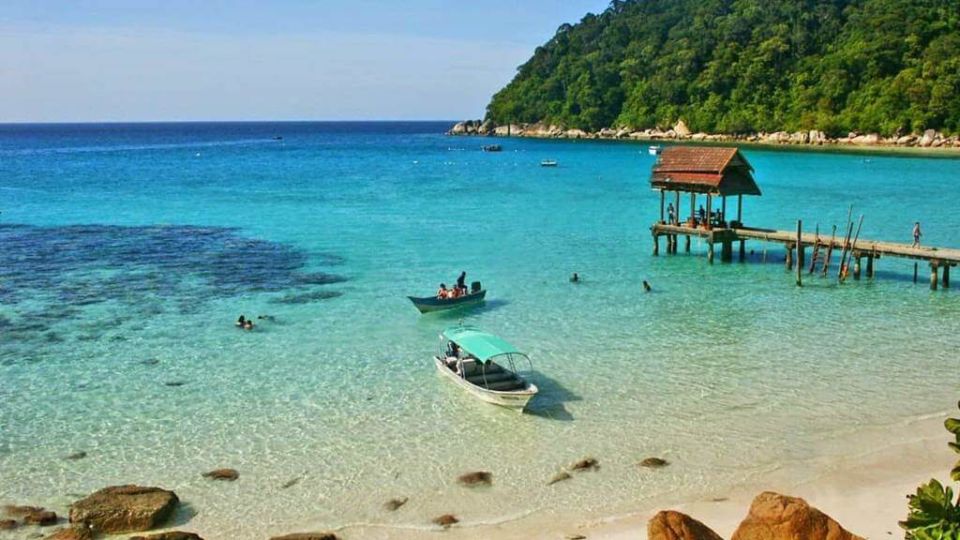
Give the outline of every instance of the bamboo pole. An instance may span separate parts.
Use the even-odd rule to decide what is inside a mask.
[[[803,262],[803,246],[801,242],[802,236],[802,220],[797,220],[797,231],[796,235],[797,241],[798,258],[796,272],[796,282],[797,286],[802,286]]]
[[[816,263],[818,258],[820,248],[819,227],[818,222],[815,229],[815,239],[812,253],[811,258],[811,262],[809,272],[812,275],[815,270]]]
[[[859,237],[864,219],[864,215],[861,215],[859,221],[855,235],[849,249],[850,257],[853,258],[856,244]],[[845,280],[848,273],[845,268],[841,276],[841,283]],[[855,279],[859,279],[859,270],[858,267],[855,271]],[[859,266],[859,256],[857,259],[857,266]]]
[[[837,226],[833,224],[832,230],[831,239],[827,249],[827,252],[824,260],[822,272],[822,277],[826,277],[829,267],[831,257],[836,235]]]

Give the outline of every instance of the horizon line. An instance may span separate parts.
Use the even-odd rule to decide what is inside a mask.
[[[462,119],[390,119],[376,120],[372,119],[326,120],[321,119],[301,120],[272,120],[258,119],[254,120],[234,119],[232,120],[106,120],[54,121],[0,121],[0,126],[49,125],[98,125],[113,124],[117,125],[124,124],[185,124],[246,123],[250,124],[257,123],[298,123],[302,124],[311,123],[420,123],[462,122]]]

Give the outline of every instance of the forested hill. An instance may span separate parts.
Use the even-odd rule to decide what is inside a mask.
[[[493,97],[486,116],[496,124],[537,122],[594,131],[602,127],[646,128],[671,125],[682,118],[693,131],[728,134],[767,131],[821,130],[833,136],[853,131],[887,134],[917,132],[931,128],[954,134],[960,131],[960,0],[614,0],[601,15],[588,14],[577,25],[564,25],[520,67],[515,79]]]

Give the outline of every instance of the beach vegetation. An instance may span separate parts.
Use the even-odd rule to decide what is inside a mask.
[[[682,118],[694,132],[729,133],[820,130],[831,136],[843,136],[852,131],[892,135],[934,129],[947,133],[960,132],[960,0],[615,0],[601,14],[587,14],[577,25],[564,24],[519,69],[514,79],[493,97],[487,108],[487,119],[499,124],[535,122],[594,131],[607,126],[637,129],[671,126]]]
[[[900,522],[901,527],[905,529],[907,540],[960,540],[960,498],[955,500],[953,489],[949,486],[945,486],[935,479],[931,479],[928,483],[920,486],[915,494],[908,496],[909,513],[906,520]],[[960,455],[960,419],[948,418],[945,422],[946,428],[956,439],[947,444]],[[957,461],[951,472],[951,480],[960,481],[960,461]]]

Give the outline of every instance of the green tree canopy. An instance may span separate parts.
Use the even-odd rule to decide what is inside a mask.
[[[936,129],[951,133],[960,132],[960,0],[614,0],[601,15],[588,14],[576,25],[565,24],[519,68],[514,80],[492,97],[486,116],[495,123],[538,122],[591,130],[607,127],[646,128],[671,125],[681,118],[695,131],[721,133],[820,130],[834,136],[854,131],[890,134]]]

